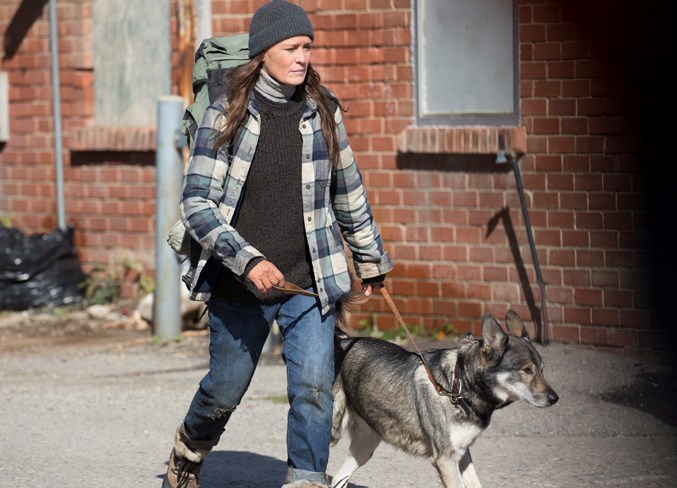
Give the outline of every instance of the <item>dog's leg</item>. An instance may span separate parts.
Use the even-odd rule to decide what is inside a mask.
[[[369,426],[362,418],[350,411],[347,413],[351,416],[349,429],[350,439],[349,454],[341,467],[333,478],[332,484],[332,488],[346,488],[350,477],[356,470],[367,462],[372,456],[374,451],[381,441],[380,435]]]
[[[432,460],[433,464],[437,470],[441,480],[445,488],[464,488],[463,480],[459,468],[459,461],[456,456],[452,456],[440,454]]]
[[[441,454],[433,459],[433,463],[437,470],[445,488],[482,488],[474,468],[469,450],[466,450],[463,455],[459,457],[457,452],[451,455],[445,455]]]
[[[471,456],[470,451],[466,450],[465,454],[464,454],[459,463],[459,467],[465,488],[481,488],[481,484],[476,473]]]

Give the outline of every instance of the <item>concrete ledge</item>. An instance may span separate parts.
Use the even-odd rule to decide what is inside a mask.
[[[500,150],[522,154],[526,152],[526,145],[527,133],[525,127],[497,127],[483,126],[461,127],[439,126],[409,126],[398,135],[397,140],[398,153],[451,154],[495,154]]]
[[[72,151],[118,151],[122,152],[127,151],[155,151],[156,147],[156,129],[151,127],[92,127],[82,129],[72,134],[69,143],[69,149]]]

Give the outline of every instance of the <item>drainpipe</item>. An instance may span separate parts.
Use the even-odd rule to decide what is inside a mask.
[[[182,190],[183,162],[180,150],[177,146],[180,125],[184,109],[184,102],[180,96],[160,96],[157,106],[156,186],[156,284],[154,299],[153,321],[156,335],[165,340],[179,336],[181,331],[180,292],[180,264],[175,254],[166,242],[169,231],[179,217],[179,200]]]
[[[49,0],[49,7],[50,42],[52,87],[53,93],[54,133],[55,167],[57,207],[57,217],[58,227],[63,230],[66,230],[65,215],[64,192],[63,161],[62,137],[61,104],[58,51],[57,28],[57,19],[56,0]]]
[[[537,253],[524,190],[521,174],[519,167],[519,155],[515,155],[512,151],[506,151],[503,139],[499,137],[499,150],[497,155],[496,164],[501,164],[510,163],[515,177],[519,197],[529,245],[535,272],[537,282],[539,286],[541,294],[541,328],[539,336],[540,342],[545,345],[549,344],[548,323],[548,316],[546,290],[546,285],[542,277],[540,265]]]
[[[212,0],[197,0],[197,28],[195,34],[195,51],[199,48],[200,43],[205,39],[212,37],[211,16],[211,4]]]

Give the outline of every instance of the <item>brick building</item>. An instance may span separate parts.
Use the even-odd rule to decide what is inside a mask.
[[[660,208],[665,180],[645,170],[651,159],[662,155],[648,150],[664,128],[648,128],[661,84],[654,64],[667,54],[669,29],[662,29],[660,7],[635,2],[534,0],[463,2],[455,0],[300,0],[317,30],[312,60],[327,83],[348,107],[347,126],[376,217],[397,267],[387,281],[408,323],[434,328],[450,322],[458,330],[479,333],[480,316],[486,311],[502,316],[509,305],[538,325],[541,319],[541,291],[537,282],[515,180],[509,164],[496,165],[498,151],[518,156],[538,256],[547,292],[548,337],[556,341],[595,346],[648,361],[665,362],[668,358],[660,297],[669,296],[662,279],[672,264],[661,234]],[[105,120],[97,89],[105,71],[96,55],[97,36],[107,20],[95,15],[97,0],[59,0],[58,5],[61,90],[64,139],[66,217],[76,230],[76,243],[85,266],[109,266],[126,259],[153,268],[155,193],[154,122]],[[10,0],[0,5],[0,26],[4,48],[0,71],[8,75],[9,136],[0,145],[0,214],[28,232],[56,227],[52,115],[47,1]],[[168,0],[167,93],[186,94],[185,42],[187,0]],[[215,36],[246,31],[249,17],[263,0],[212,0],[212,29]],[[352,318],[387,328],[396,326],[381,299],[374,299]],[[146,63],[164,59],[149,52]]]

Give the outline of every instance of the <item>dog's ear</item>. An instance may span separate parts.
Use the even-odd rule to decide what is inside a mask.
[[[505,317],[507,329],[509,334],[526,339],[526,340],[530,340],[529,336],[526,330],[524,321],[514,310],[510,309],[507,312]]]
[[[497,361],[503,354],[508,340],[507,336],[498,322],[492,315],[487,313],[482,317],[482,334],[483,342],[482,351],[485,357],[489,361]]]

